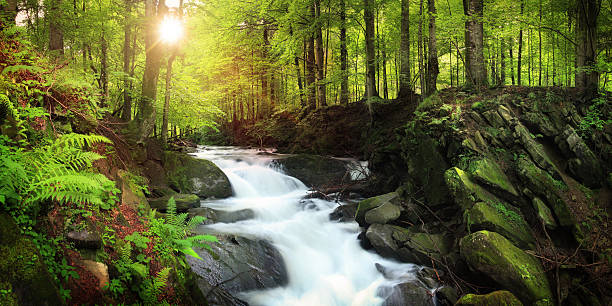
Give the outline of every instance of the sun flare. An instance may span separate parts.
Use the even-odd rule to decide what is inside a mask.
[[[160,39],[165,42],[169,44],[173,44],[180,40],[184,34],[183,26],[182,22],[178,19],[170,17],[170,18],[166,17],[162,22],[159,29]]]

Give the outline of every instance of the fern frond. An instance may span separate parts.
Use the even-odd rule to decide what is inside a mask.
[[[105,143],[112,144],[112,141],[105,137],[100,135],[87,135],[81,134],[71,133],[69,134],[65,134],[59,137],[50,147],[51,150],[55,150],[66,147],[74,147],[83,148],[87,146],[91,146],[98,143]]]
[[[196,227],[204,222],[207,218],[202,216],[194,216],[194,217],[190,219],[187,223],[186,228],[187,231],[192,232],[194,231]]]

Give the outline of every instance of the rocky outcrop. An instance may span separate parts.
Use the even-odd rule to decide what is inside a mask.
[[[167,173],[169,186],[181,193],[190,194],[195,194],[202,198],[225,198],[232,195],[231,185],[226,175],[213,163],[207,160],[195,158],[191,156],[179,153],[171,152],[165,152],[162,163]]]
[[[350,181],[351,179],[347,166],[349,162],[329,157],[305,154],[297,154],[274,160],[273,165],[277,166],[288,175],[296,178],[303,182],[307,187],[323,188],[321,187],[339,185]]]

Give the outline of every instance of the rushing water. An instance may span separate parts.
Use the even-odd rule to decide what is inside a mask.
[[[410,264],[402,264],[385,259],[372,252],[364,250],[358,242],[359,227],[356,222],[344,223],[329,221],[329,215],[338,204],[333,202],[317,199],[304,199],[309,189],[297,179],[283,174],[281,170],[269,167],[270,163],[275,157],[269,154],[258,155],[261,151],[220,147],[201,150],[194,155],[214,161],[226,174],[232,185],[234,196],[228,199],[205,202],[203,205],[219,210],[232,211],[250,209],[255,212],[255,218],[231,224],[217,223],[209,226],[215,231],[265,239],[271,242],[279,251],[285,262],[289,280],[286,286],[267,290],[244,292],[240,297],[253,305],[377,305],[384,301],[384,297],[379,296],[380,288],[392,286],[403,281],[414,279],[417,266]],[[393,279],[385,278],[375,267],[376,263],[384,266]]]

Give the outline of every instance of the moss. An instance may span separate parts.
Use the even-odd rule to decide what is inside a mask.
[[[471,169],[473,169],[472,174],[476,180],[492,187],[500,189],[509,193],[515,196],[519,195],[517,191],[512,184],[508,178],[503,172],[496,162],[486,158],[474,161],[470,166]]]
[[[499,291],[495,291],[485,295],[467,294],[460,298],[455,305],[470,306],[520,306],[524,305],[510,292],[505,290],[501,290]]]
[[[31,305],[59,305],[63,304],[58,291],[53,280],[36,247],[31,240],[21,235],[20,231],[10,215],[4,214],[0,214],[0,253],[2,256],[0,259],[0,274],[5,283],[10,283],[12,287],[13,296],[16,297],[20,304]]]
[[[488,203],[481,202],[476,204],[466,213],[466,217],[469,221],[470,226],[470,230],[488,230],[496,232],[511,240],[514,244],[522,248],[532,248],[535,243],[534,238],[530,231],[529,225],[525,221],[523,217],[502,202]]]
[[[203,198],[211,197],[218,198],[225,198],[232,195],[232,191],[231,186],[227,177],[215,164],[208,160],[195,158],[188,155],[172,152],[165,152],[163,164],[165,169],[167,169],[170,183],[173,187],[179,189],[181,193],[190,194],[196,194]]]
[[[443,105],[443,101],[442,101],[437,93],[434,94],[424,99],[419,105],[416,110],[417,111],[421,112],[429,110],[434,109],[442,105]]]
[[[399,196],[396,192],[392,192],[386,194],[366,199],[362,201],[358,204],[357,210],[355,216],[355,220],[360,224],[365,224],[365,214],[369,211],[384,204],[385,203],[393,200]]]
[[[542,221],[547,228],[552,229],[556,228],[557,225],[555,220],[550,209],[546,205],[540,198],[535,197],[532,202],[538,218]]]
[[[0,282],[0,305],[9,306],[15,306],[19,305],[18,302],[17,297],[13,291],[11,283],[7,282]]]
[[[547,299],[551,300],[552,295],[547,277],[540,262],[534,257],[526,253],[512,244],[511,242],[498,233],[486,231],[479,231],[463,238],[460,243],[460,251],[462,255],[471,268],[487,275],[492,279],[518,296],[524,303],[528,304]]]
[[[474,203],[482,201],[493,202],[499,202],[500,200],[489,192],[474,182],[471,177],[470,174],[456,167],[454,167],[446,171],[444,175],[446,184],[454,198],[456,203],[460,205],[465,210],[466,210],[472,207]]]

